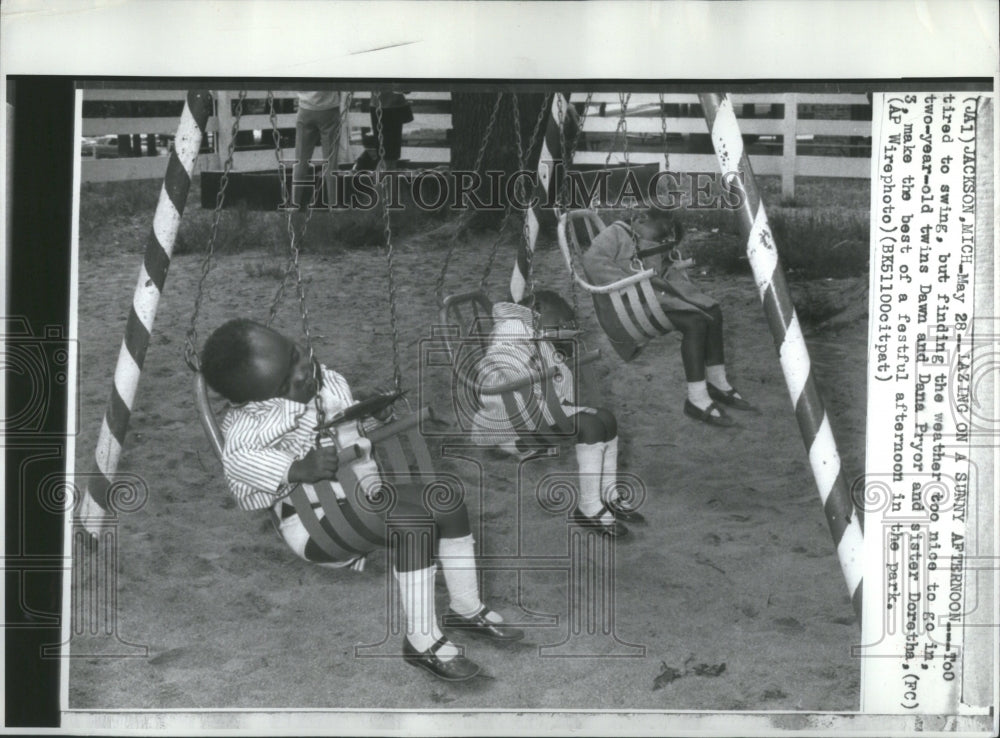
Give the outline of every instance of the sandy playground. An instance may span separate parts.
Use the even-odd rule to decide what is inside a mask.
[[[488,674],[463,684],[445,684],[395,658],[400,636],[367,651],[375,658],[356,658],[355,646],[380,644],[388,630],[385,557],[377,553],[363,574],[325,570],[298,560],[274,533],[265,514],[240,513],[227,491],[222,473],[197,420],[183,348],[201,264],[200,255],[175,256],[160,305],[119,470],[143,476],[150,494],[142,508],[120,518],[116,584],[118,637],[149,649],[145,658],[87,658],[88,643],[74,642],[70,670],[70,707],[154,709],[228,707],[528,709],[852,710],[858,707],[859,665],[849,652],[859,633],[752,277],[704,273],[700,282],[722,302],[730,379],[762,412],[738,415],[739,428],[715,429],[683,416],[684,382],[676,337],[659,338],[632,364],[622,364],[602,336],[585,295],[580,300],[588,344],[603,351],[596,370],[598,403],[615,411],[621,428],[622,470],[640,477],[648,494],[642,508],[650,522],[615,547],[614,639],[602,638],[589,658],[562,658],[540,648],[567,639],[568,576],[566,571],[503,571],[484,574],[484,600],[526,626],[526,644],[506,650],[468,639],[468,653]],[[317,354],[356,385],[389,383],[392,376],[384,259],[380,250],[355,248],[319,255],[308,243],[303,258]],[[550,474],[568,474],[576,467],[571,453],[523,465],[474,450],[464,459],[437,459],[438,466],[464,479],[481,555],[565,556],[568,526],[565,516],[543,510],[534,489]],[[141,259],[143,232],[122,232],[120,249],[81,242],[79,270],[80,424],[77,469],[88,472]],[[864,469],[866,321],[862,320],[807,338],[849,483]],[[418,373],[420,347],[438,313],[432,286],[446,249],[403,237],[396,242],[404,383],[445,417],[452,417],[446,370]],[[201,340],[218,324],[234,316],[265,317],[276,282],[271,253],[221,255],[208,281],[199,327]],[[469,289],[477,283],[491,236],[478,233],[456,253],[447,290]],[[543,241],[534,267],[538,284],[570,294],[567,277],[557,248]],[[508,247],[492,277],[492,294],[503,294],[514,254]],[[295,335],[299,325],[297,304],[288,297],[276,325]],[[443,584],[438,584],[438,613],[447,606]]]

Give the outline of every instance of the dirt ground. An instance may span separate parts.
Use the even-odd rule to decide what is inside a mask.
[[[740,428],[716,430],[682,414],[684,383],[677,339],[669,335],[654,342],[631,365],[620,362],[597,327],[589,300],[580,299],[589,344],[603,351],[596,370],[600,403],[616,412],[621,428],[623,470],[641,477],[648,494],[642,509],[650,521],[615,549],[614,635],[589,641],[592,657],[566,659],[538,649],[567,639],[568,577],[564,570],[489,573],[484,579],[485,600],[510,618],[527,623],[528,645],[504,651],[471,639],[465,645],[490,676],[451,686],[401,662],[397,634],[357,659],[354,647],[382,643],[388,632],[385,559],[377,555],[363,574],[333,572],[301,562],[281,543],[264,514],[241,513],[229,496],[219,467],[198,424],[183,347],[200,270],[200,256],[175,256],[160,305],[119,469],[145,478],[150,496],[140,510],[122,517],[117,536],[117,634],[123,641],[148,647],[148,658],[72,658],[69,707],[139,709],[277,707],[301,708],[850,710],[858,708],[859,666],[849,651],[860,637],[766,322],[750,277],[704,275],[701,284],[723,302],[730,379],[762,412],[739,415]],[[318,355],[356,385],[388,383],[392,377],[385,262],[378,251],[349,250],[334,256],[316,256],[307,250],[302,258]],[[470,451],[467,459],[440,461],[467,482],[480,550],[488,554],[566,557],[566,516],[543,511],[533,490],[547,475],[572,471],[572,455],[525,464],[519,478],[517,463]],[[90,255],[84,249],[79,267],[80,417],[77,469],[89,470],[141,258],[137,253]],[[849,482],[864,469],[866,323],[862,319],[838,331],[809,337],[810,350]],[[446,370],[416,371],[421,344],[438,312],[432,288],[445,251],[408,241],[395,244],[404,382],[419,399],[451,418]],[[201,340],[218,324],[234,316],[265,317],[275,285],[270,254],[221,256],[209,278],[199,328]],[[477,235],[455,255],[447,289],[452,292],[476,287],[489,241]],[[535,260],[538,283],[570,294],[559,252],[549,246]],[[513,255],[507,251],[492,276],[493,295],[502,295]],[[293,333],[299,325],[295,300],[286,299],[278,326]],[[438,592],[439,612],[447,605],[442,583]],[[76,654],[87,653],[89,642],[75,641]]]

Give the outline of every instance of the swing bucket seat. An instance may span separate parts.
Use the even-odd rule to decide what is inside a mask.
[[[483,291],[477,290],[445,297],[440,313],[441,325],[446,326],[440,335],[451,359],[453,395],[461,407],[476,410],[481,406],[479,398],[483,396],[501,396],[507,417],[521,441],[528,446],[556,446],[562,438],[574,436],[576,427],[573,418],[564,412],[553,382],[559,367],[550,364],[519,378],[504,382],[488,382],[480,375],[479,362],[487,353],[493,328],[492,303]],[[591,363],[600,357],[599,351],[588,351],[575,362],[579,366]],[[555,427],[556,434],[546,431],[545,426]],[[535,384],[542,390],[536,395]]]
[[[582,265],[582,255],[595,236],[607,227],[593,210],[583,209],[561,214],[557,228],[558,242],[568,269],[575,282],[592,295],[599,323],[618,354],[626,361],[634,359],[644,345],[652,339],[672,331],[673,327],[661,306],[650,280],[656,274],[653,269],[644,269],[607,285],[596,285],[591,282]],[[586,241],[581,243],[580,231],[586,234]]]

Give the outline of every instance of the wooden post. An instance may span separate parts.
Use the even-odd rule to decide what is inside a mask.
[[[214,168],[219,169],[223,168],[230,143],[233,118],[231,107],[231,98],[229,92],[221,90],[215,92],[216,100],[216,110],[215,114],[216,120],[215,143],[214,151],[215,157]]]
[[[781,185],[782,195],[784,199],[794,198],[795,190],[796,147],[797,139],[796,135],[797,125],[797,94],[783,94],[784,106],[784,118],[782,128],[783,139],[782,162],[782,181]]]

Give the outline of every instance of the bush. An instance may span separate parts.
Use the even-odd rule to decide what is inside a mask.
[[[789,209],[775,209],[768,218],[782,264],[789,275],[805,279],[838,278],[863,275],[867,273],[869,260],[868,214],[843,210],[837,211],[821,211]],[[687,243],[697,263],[725,273],[750,273],[745,241],[736,229],[735,215],[729,214],[731,221],[729,227],[717,227],[707,230],[689,225]]]
[[[867,274],[869,259],[869,230],[867,213],[863,215],[849,211],[819,212],[802,212],[791,210],[781,210],[770,217],[771,227],[782,263],[789,273],[806,279],[825,278],[838,278]]]

